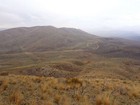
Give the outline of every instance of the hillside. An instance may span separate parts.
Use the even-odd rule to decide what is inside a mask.
[[[75,50],[94,51],[99,54],[104,55],[123,56],[130,57],[139,58],[140,47],[140,43],[138,42],[128,40],[117,38],[108,38],[98,37],[94,35],[92,35],[79,29],[69,28],[58,28],[51,26],[37,26],[33,27],[22,27],[10,29],[2,31],[0,31],[0,53],[14,53],[33,52],[40,52],[49,51]]]
[[[92,38],[92,39],[96,38],[96,36],[92,36],[89,34],[83,31],[77,29],[67,28],[57,28],[50,26],[38,26],[34,27],[27,28],[27,27],[16,28],[5,30],[0,32],[0,52],[19,52],[34,51],[38,52],[39,51],[57,50],[63,48],[74,46],[78,44],[84,43]]]
[[[81,30],[72,28],[58,28],[50,26],[37,26],[35,27],[24,27],[16,28],[0,31],[0,105],[67,105],[129,105],[127,104],[135,105],[139,105],[140,99],[140,75],[140,43],[132,41],[119,38],[109,38],[99,37],[95,35],[90,34]]]

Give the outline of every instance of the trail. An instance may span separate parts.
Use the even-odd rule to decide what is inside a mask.
[[[99,41],[97,39],[97,41],[93,43],[94,42],[88,42],[86,45],[86,47],[89,47],[94,50],[97,50],[99,47]],[[93,45],[95,45],[95,47],[91,47]]]

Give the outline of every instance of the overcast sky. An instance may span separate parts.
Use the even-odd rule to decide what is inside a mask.
[[[0,28],[9,28],[14,27],[29,26],[48,25],[52,25],[58,27],[73,27],[82,29],[87,31],[98,30],[102,30],[119,29],[127,27],[135,27],[140,26],[140,0],[0,0]]]

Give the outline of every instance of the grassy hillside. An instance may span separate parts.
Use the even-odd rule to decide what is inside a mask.
[[[100,78],[108,77],[113,78],[121,78],[132,79],[134,80],[139,79],[140,69],[140,61],[135,59],[114,57],[104,57],[100,55],[93,53],[85,51],[75,51],[71,50],[73,51],[55,51],[40,53],[28,53],[22,54],[24,53],[14,54],[2,54],[0,57],[1,59],[0,64],[1,62],[1,66],[0,68],[1,72],[0,73],[6,72],[12,74],[36,75],[41,76],[66,77],[70,77],[81,76],[95,78],[97,77]]]
[[[105,55],[119,56],[122,57],[122,56],[135,58],[139,58],[140,50],[140,43],[138,42],[131,41],[122,39],[114,38],[108,38],[98,37],[94,35],[92,35],[81,30],[72,28],[58,28],[50,26],[38,26],[34,27],[24,27],[16,28],[0,31],[0,53],[2,54],[9,53],[9,54],[14,53],[39,52],[50,51],[77,50],[82,51],[80,50],[95,52],[98,54]]]
[[[68,28],[57,28],[50,26],[44,26],[38,27],[25,27],[17,28],[6,30],[0,32],[0,105],[130,105],[139,105],[140,103],[140,46],[139,42],[135,42],[127,40],[115,38],[108,38],[98,37],[94,35],[89,34],[83,31],[78,29]]]
[[[93,39],[95,38],[96,40],[96,36],[92,36],[89,34],[83,31],[77,29],[65,28],[57,28],[50,26],[38,26],[36,27],[31,27],[29,28],[25,27],[17,28],[6,30],[0,32],[0,52],[18,52],[35,51],[41,51],[56,50],[64,48],[73,46],[81,43],[85,43],[86,42],[92,38]]]

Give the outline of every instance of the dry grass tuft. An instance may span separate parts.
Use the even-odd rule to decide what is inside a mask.
[[[23,99],[23,95],[20,90],[17,90],[13,91],[10,97],[8,98],[10,98],[10,102],[16,104],[16,105],[20,105]]]
[[[96,105],[111,105],[111,100],[109,96],[105,95],[98,95],[96,98]]]
[[[111,103],[110,99],[107,95],[106,98],[105,96],[103,101],[105,102],[103,102],[104,104],[105,105],[110,105]]]
[[[101,94],[100,96],[99,94],[96,98],[96,105],[102,105],[102,100],[103,102],[102,98]]]
[[[58,94],[56,94],[54,98],[54,102],[59,105],[59,104],[61,100],[61,96]]]
[[[48,88],[48,84],[44,83],[41,84],[41,89],[43,93],[47,93],[46,92]]]
[[[129,91],[129,96],[132,97],[136,98],[140,98],[140,88],[138,87],[133,86]]]
[[[0,81],[1,83],[0,82],[1,86],[0,91],[1,92],[7,89],[9,81],[10,80],[7,79]]]

